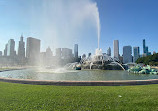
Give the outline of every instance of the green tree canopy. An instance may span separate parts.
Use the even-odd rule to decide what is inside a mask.
[[[155,54],[151,55],[150,55],[146,57],[142,57],[138,59],[137,59],[136,63],[142,63],[146,65],[158,65],[158,53]]]

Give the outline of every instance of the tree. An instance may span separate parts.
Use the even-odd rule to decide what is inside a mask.
[[[142,57],[137,59],[136,63],[142,63],[146,65],[158,65],[158,53],[156,54],[150,55],[146,57]]]

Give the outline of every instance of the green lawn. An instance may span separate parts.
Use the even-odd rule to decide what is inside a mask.
[[[68,110],[87,111],[89,110],[94,111],[99,110],[97,111],[110,110],[117,111],[115,110],[128,111],[139,111],[137,110],[143,111],[147,110],[148,111],[158,111],[158,85],[126,86],[55,86],[30,85],[20,84],[10,83],[0,82],[0,111],[4,111],[17,110],[21,111],[30,110],[36,111],[37,110],[50,111],[59,110],[63,111]]]

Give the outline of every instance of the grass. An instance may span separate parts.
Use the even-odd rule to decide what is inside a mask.
[[[27,110],[31,111],[38,111],[36,110],[43,111],[60,111],[70,110],[75,111],[73,110],[82,111],[101,111],[110,110],[115,111],[119,110],[124,111],[158,111],[158,85],[125,86],[53,86],[32,85],[20,84],[10,83],[0,82],[0,110],[3,111],[11,111],[9,110],[23,111]]]

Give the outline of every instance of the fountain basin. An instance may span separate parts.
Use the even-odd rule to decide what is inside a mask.
[[[0,78],[0,81],[5,82],[16,83],[25,84],[40,85],[50,85],[65,86],[120,86],[135,85],[145,85],[154,84],[158,84],[158,79],[141,80],[130,80],[114,81],[61,81],[45,80],[36,80],[26,79],[28,80],[24,79],[18,79],[4,78]]]
[[[62,70],[56,71],[49,71],[41,72],[39,71],[37,72],[31,69],[26,69],[22,70],[19,70],[3,72],[0,73],[0,81],[6,82],[17,83],[25,84],[44,85],[53,85],[72,86],[111,86],[134,85],[140,85],[153,84],[157,84],[158,82],[158,75],[146,75],[130,74],[126,71],[109,71],[99,70],[95,70],[89,71],[91,70],[73,71]]]

